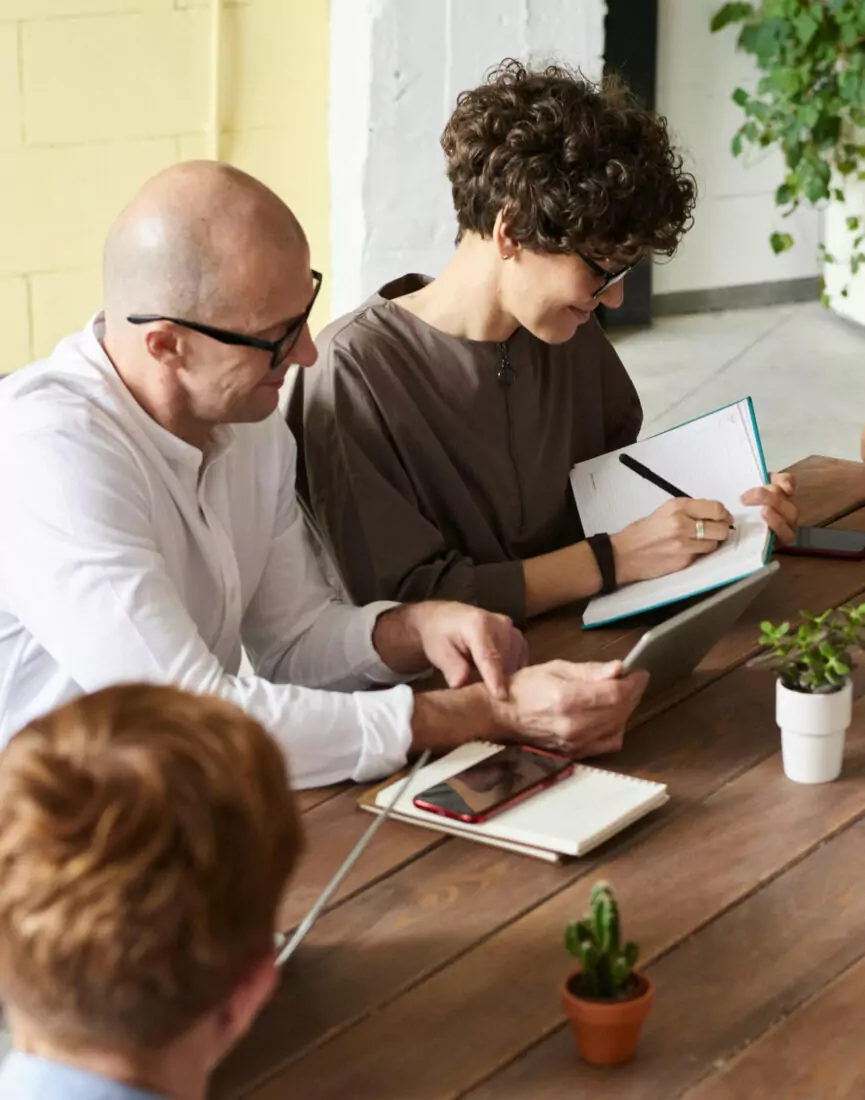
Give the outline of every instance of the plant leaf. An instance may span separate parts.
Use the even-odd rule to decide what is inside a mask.
[[[733,23],[740,22],[755,14],[751,3],[741,2],[731,2],[725,4],[713,14],[709,28],[714,33]]]
[[[810,13],[803,13],[794,20],[794,25],[796,29],[799,40],[802,45],[807,46],[819,29],[819,23],[814,19]]]
[[[793,247],[794,242],[792,236],[787,233],[783,233],[773,232],[770,237],[770,244],[772,249],[775,254],[779,254],[787,251]]]
[[[787,205],[793,201],[794,197],[791,187],[786,182],[777,188],[775,195],[775,199],[776,205],[782,206]]]

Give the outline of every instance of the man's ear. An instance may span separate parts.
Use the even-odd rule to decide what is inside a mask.
[[[507,212],[503,207],[497,215],[493,230],[493,241],[501,258],[505,260],[513,258],[519,250],[520,246],[511,235],[509,229]]]
[[[144,341],[150,356],[166,367],[175,368],[184,362],[186,351],[186,338],[175,326],[168,324],[159,324],[145,332]]]
[[[275,966],[276,958],[275,952],[269,952],[261,960],[253,965],[235,987],[225,1004],[220,1014],[220,1024],[224,1031],[224,1039],[226,1048],[235,1044],[248,1032],[261,1010],[273,994],[280,979],[281,971]]]

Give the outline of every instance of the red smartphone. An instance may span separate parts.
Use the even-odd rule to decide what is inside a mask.
[[[776,552],[812,556],[822,556],[860,560],[865,559],[865,532],[809,526],[798,527],[793,541],[776,547]]]
[[[529,746],[507,746],[461,772],[415,796],[412,803],[418,808],[471,824],[480,823],[572,773],[574,765],[571,760]]]

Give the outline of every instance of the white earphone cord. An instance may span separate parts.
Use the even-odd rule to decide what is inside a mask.
[[[392,799],[363,835],[321,894],[307,915],[277,956],[276,965],[280,968],[295,951],[342,882],[359,858],[376,832],[389,817],[399,799],[417,773],[427,762],[431,754],[430,750],[426,750],[416,761],[404,783],[398,784],[398,788]]]

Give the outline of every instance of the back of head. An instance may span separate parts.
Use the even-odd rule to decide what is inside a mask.
[[[71,1048],[96,1045],[125,1050],[155,1050],[168,1045],[227,998],[248,971],[271,951],[278,904],[301,845],[300,828],[280,751],[259,724],[222,699],[189,695],[173,688],[133,685],[110,688],[66,705],[20,732],[0,756],[0,998],[28,1017],[57,1042]]]
[[[462,93],[441,138],[461,234],[468,231],[490,238],[498,212],[503,211],[511,238],[525,247],[540,252],[563,253],[586,249],[596,256],[636,257],[647,251],[670,255],[690,225],[697,187],[672,148],[664,119],[645,109],[615,77],[597,85],[561,65],[532,70],[511,59],[492,72],[487,83]]]

